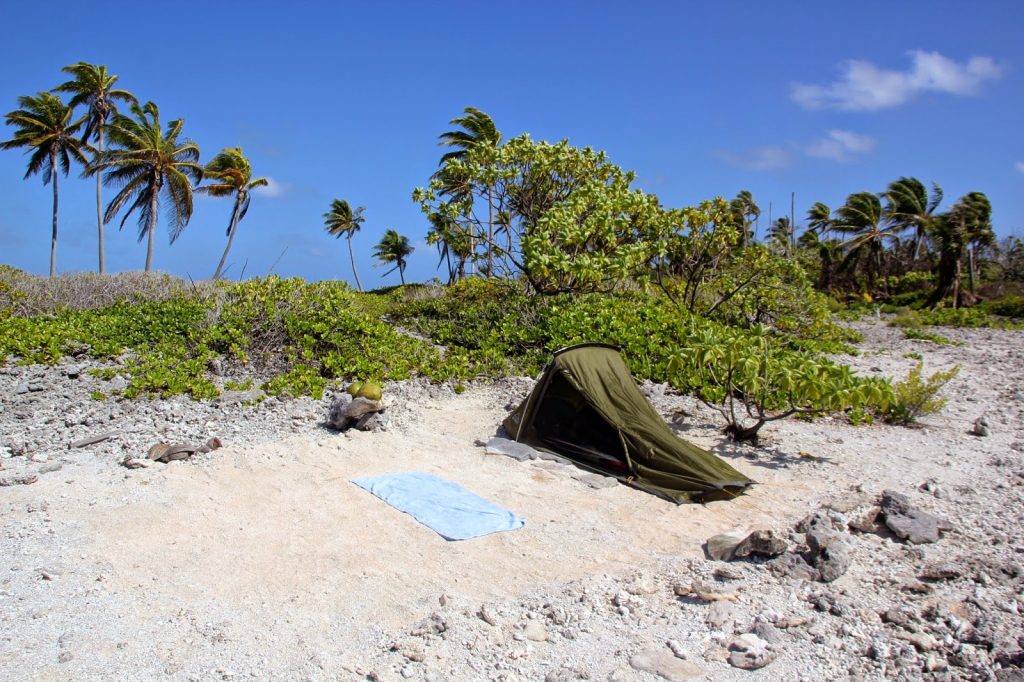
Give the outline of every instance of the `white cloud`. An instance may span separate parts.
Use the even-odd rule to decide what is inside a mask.
[[[740,154],[726,151],[717,152],[718,156],[731,165],[749,170],[760,171],[779,169],[788,166],[790,162],[790,155],[781,147],[764,146],[752,149]]]
[[[1024,161],[1020,161],[1016,162],[1015,167],[1018,172],[1024,173]]]
[[[981,82],[1000,77],[1002,71],[992,58],[975,56],[961,64],[938,53],[916,50],[909,52],[912,64],[909,69],[903,71],[883,69],[870,62],[853,59],[844,63],[841,79],[827,85],[794,83],[791,87],[792,99],[807,109],[831,108],[845,110],[873,111],[902,105],[921,92],[936,92],[964,96],[977,94]]]
[[[806,147],[805,151],[807,155],[842,162],[849,160],[852,156],[869,153],[877,149],[877,140],[872,137],[845,130],[829,130],[824,137],[818,139]]]
[[[260,196],[266,198],[279,198],[285,195],[288,189],[288,186],[276,180],[271,177],[267,176],[268,186],[258,188],[252,191],[252,196]]]

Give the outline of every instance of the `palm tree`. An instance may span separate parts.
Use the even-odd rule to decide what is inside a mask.
[[[750,191],[742,189],[730,203],[730,211],[732,220],[740,230],[740,247],[746,246],[753,236],[749,227],[757,220],[761,212],[754,200]]]
[[[351,241],[353,235],[360,230],[362,223],[366,220],[363,216],[364,207],[358,207],[353,211],[346,200],[334,199],[331,204],[329,211],[323,215],[327,232],[336,237],[346,236],[349,250],[353,274],[359,291],[363,291],[357,272]]]
[[[262,177],[253,179],[250,162],[245,156],[240,147],[222,149],[204,168],[205,176],[214,180],[213,184],[197,187],[196,191],[216,197],[234,196],[234,205],[227,231],[228,243],[212,277],[215,281],[220,278],[239,223],[246,215],[251,199],[251,190],[269,185],[268,178]]]
[[[962,263],[965,251],[969,246],[990,243],[995,240],[991,225],[991,205],[986,195],[980,192],[971,192],[963,197],[945,214],[939,216],[930,223],[931,235],[939,249],[940,255],[937,271],[938,282],[936,288],[925,304],[935,306],[948,296],[952,298],[953,306],[958,307],[973,302],[973,295],[965,295],[961,287]]]
[[[82,125],[82,120],[72,122],[73,108],[51,93],[41,92],[36,96],[23,96],[18,99],[19,109],[5,115],[6,123],[17,127],[13,139],[0,143],[0,149],[24,148],[26,153],[31,152],[25,179],[37,173],[41,173],[43,184],[49,184],[52,179],[53,200],[50,266],[50,278],[56,275],[56,247],[58,232],[58,169],[67,177],[72,159],[84,165],[89,162],[82,151],[89,146],[75,137]]]
[[[799,245],[803,248],[817,253],[820,267],[816,287],[822,291],[829,291],[832,287],[839,243],[831,239],[825,240],[820,236],[823,231],[812,226],[801,235],[798,241]]]
[[[791,249],[793,234],[793,227],[790,222],[790,217],[783,216],[776,219],[772,224],[769,229],[768,235],[769,245],[777,250],[784,255],[789,255]]]
[[[453,125],[461,126],[463,130],[456,130],[443,133],[439,136],[439,145],[456,149],[443,155],[438,164],[443,167],[450,161],[464,158],[469,152],[478,147],[491,147],[496,148],[500,145],[502,137],[490,116],[478,109],[471,107],[464,108],[465,116],[453,118],[449,123]],[[493,273],[494,221],[493,184],[487,186],[488,209],[488,234],[487,257],[488,273]],[[438,175],[443,175],[439,170]]]
[[[119,76],[108,74],[106,65],[94,65],[82,62],[64,67],[62,71],[73,76],[73,80],[68,81],[54,88],[54,92],[73,93],[68,105],[75,107],[86,104],[88,110],[85,119],[85,127],[81,138],[84,143],[94,138],[97,143],[95,150],[94,163],[103,154],[107,124],[110,117],[117,114],[116,102],[120,101],[131,104],[137,102],[135,96],[127,91],[113,88]],[[104,240],[104,222],[102,214],[102,173],[96,173],[96,201],[99,261],[98,269],[101,274],[105,271]]]
[[[105,209],[104,221],[108,222],[131,200],[130,204],[121,221],[121,229],[132,212],[138,210],[138,239],[148,238],[145,272],[151,270],[154,242],[161,197],[169,203],[166,214],[169,219],[170,243],[174,242],[187,225],[193,212],[193,188],[203,178],[203,168],[198,162],[200,152],[198,145],[189,140],[179,141],[184,119],[169,121],[165,132],[161,127],[158,107],[151,101],[141,106],[134,102],[130,107],[134,118],[118,114],[113,120],[109,130],[111,148],[105,152],[100,161],[89,168],[88,173],[108,170],[104,183],[121,188]]]
[[[472,248],[473,240],[470,231],[457,221],[440,212],[433,212],[427,217],[433,228],[428,232],[426,240],[428,245],[437,246],[439,257],[438,268],[442,262],[447,264],[449,278],[448,285],[466,277],[466,264],[472,255]],[[454,255],[455,263],[451,262]]]
[[[890,217],[900,229],[911,228],[915,229],[913,256],[914,262],[919,258],[921,246],[929,231],[930,224],[934,217],[935,212],[943,198],[943,191],[938,184],[933,183],[930,195],[922,182],[915,178],[902,177],[890,183],[884,195],[887,201],[887,210]]]
[[[407,265],[406,259],[415,249],[409,244],[408,238],[389,228],[380,241],[374,248],[374,256],[384,264],[394,263],[395,267],[385,273],[385,276],[396,270],[399,271],[402,285],[404,285],[404,270]]]
[[[887,242],[898,242],[901,226],[893,222],[883,208],[878,195],[868,192],[860,192],[848,196],[845,204],[838,209],[831,226],[833,230],[852,236],[841,244],[846,253],[843,264],[846,268],[867,259],[868,288],[873,288],[878,276],[882,270],[882,258]]]
[[[808,210],[807,219],[808,231],[812,231],[823,238],[832,227],[832,211],[828,206],[821,202],[817,202]]]

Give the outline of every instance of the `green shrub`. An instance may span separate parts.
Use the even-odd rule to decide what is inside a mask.
[[[904,330],[904,337],[913,340],[922,340],[944,345],[963,345],[959,342],[956,342],[950,339],[935,333],[925,331],[913,328],[908,328]]]
[[[864,409],[887,409],[891,396],[890,386],[883,380],[856,377],[848,367],[836,365],[807,353],[788,351],[774,342],[764,329],[748,332],[732,330],[716,333],[709,329],[697,334],[692,343],[673,354],[669,368],[675,384],[685,385],[702,401],[718,410],[727,421],[726,431],[737,440],[756,440],[759,430],[768,422],[794,415]]]
[[[893,384],[893,393],[892,400],[886,413],[886,422],[908,426],[922,416],[939,412],[946,404],[945,400],[937,396],[942,387],[958,374],[960,368],[958,364],[949,370],[936,372],[926,379],[922,379],[924,363],[919,361],[908,373],[906,378]]]
[[[1024,319],[1024,296],[1010,295],[988,302],[984,306],[988,311],[994,314],[1017,319]]]
[[[896,317],[889,321],[888,325],[905,329],[918,329],[925,324],[920,313],[916,311],[903,308],[896,310]]]

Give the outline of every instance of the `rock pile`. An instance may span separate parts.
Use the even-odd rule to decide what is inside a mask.
[[[386,428],[384,417],[385,406],[381,400],[373,400],[363,397],[353,397],[346,393],[341,393],[336,396],[329,409],[326,424],[330,428],[340,431],[344,431],[353,428],[363,431],[377,431]]]

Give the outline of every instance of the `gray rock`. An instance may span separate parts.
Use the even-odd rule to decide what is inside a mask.
[[[954,579],[960,577],[964,574],[964,567],[956,563],[948,562],[933,563],[925,566],[919,576],[921,579],[934,581]]]
[[[765,641],[772,645],[783,643],[784,636],[780,629],[763,618],[759,617],[756,620],[752,629],[752,633],[756,635]]]
[[[585,473],[572,476],[574,479],[579,481],[594,489],[606,489],[618,486],[618,480],[613,477],[605,476],[593,473]]]
[[[123,377],[119,375],[115,375],[107,384],[106,387],[109,392],[119,393],[124,391],[128,386],[128,381]]]
[[[806,533],[805,538],[808,547],[812,552],[819,553],[826,549],[829,545],[840,538],[840,534],[830,528],[815,528]]]
[[[382,431],[386,429],[386,419],[381,411],[366,414],[359,418],[354,425],[357,430],[374,432],[378,431]]]
[[[42,465],[39,469],[39,473],[42,474],[55,472],[61,470],[62,466],[62,462],[49,462]]]
[[[348,424],[348,419],[345,413],[349,405],[352,401],[352,397],[346,393],[342,393],[335,396],[328,411],[327,426],[339,430],[343,429]]]
[[[985,416],[983,415],[974,421],[970,434],[980,437],[987,437],[990,433],[990,426]]]
[[[782,538],[778,537],[770,530],[755,530],[740,542],[733,551],[733,558],[744,558],[755,554],[770,557],[778,556],[787,550],[787,542]]]
[[[732,640],[729,644],[729,655],[728,662],[735,667],[747,670],[753,670],[761,668],[772,662],[777,655],[768,643],[753,633],[746,633]]]
[[[884,518],[884,523],[897,537],[913,544],[933,543],[938,541],[941,531],[951,530],[953,526],[949,522],[936,516],[911,507],[909,500],[906,496],[890,491],[884,491],[880,501],[881,512]]]
[[[750,533],[744,530],[737,529],[710,537],[706,542],[706,552],[711,559],[718,561],[727,561],[732,559],[736,548]]]
[[[499,623],[496,615],[488,606],[482,606],[478,613],[479,618],[489,625],[495,626]]]
[[[344,392],[335,397],[329,409],[326,425],[331,428],[343,431],[354,427],[360,430],[367,431],[383,430],[386,422],[381,418],[371,418],[385,410],[382,401],[375,401],[362,397],[353,398]]]
[[[809,581],[816,581],[820,579],[820,574],[817,569],[811,566],[800,554],[793,552],[787,552],[770,561],[767,565],[772,574],[780,578],[801,579]]]
[[[836,539],[823,548],[815,558],[814,564],[820,575],[820,580],[824,582],[832,582],[847,572],[852,560],[852,544],[844,539]]]
[[[727,601],[716,601],[711,603],[705,615],[705,622],[712,630],[731,630],[738,614],[738,609],[731,603]]]
[[[830,517],[827,510],[820,509],[800,520],[796,526],[797,531],[805,534],[817,529],[835,530],[832,519]]]
[[[29,393],[29,387],[28,383],[22,382],[17,384],[14,390],[14,395],[21,395]]]
[[[511,440],[505,438],[493,437],[488,442],[486,446],[485,453],[491,455],[504,455],[510,457],[519,461],[523,461],[537,458],[539,453],[533,448],[527,445]]]
[[[364,415],[375,412],[379,412],[383,410],[384,406],[382,402],[368,399],[363,397],[354,397],[351,401],[345,408],[344,413],[349,419],[356,420]]]
[[[672,682],[682,682],[704,676],[704,670],[692,662],[678,658],[669,650],[662,648],[650,648],[641,651],[629,658],[629,665],[636,670],[650,673]]]

